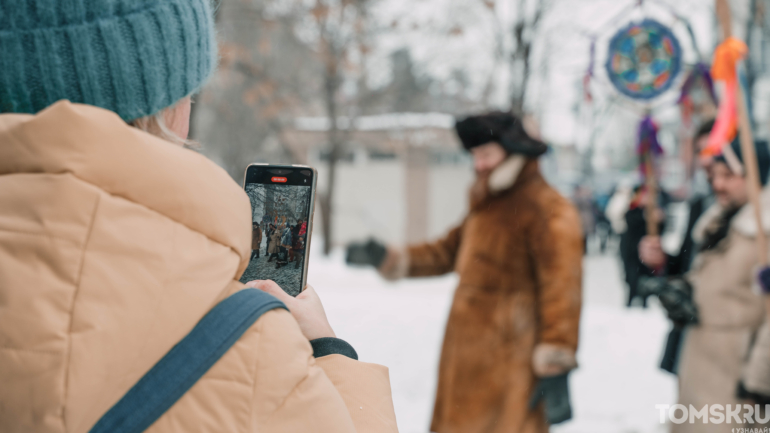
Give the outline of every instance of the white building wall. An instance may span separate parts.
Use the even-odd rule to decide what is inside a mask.
[[[406,238],[407,226],[407,195],[408,191],[406,162],[402,159],[382,160],[372,160],[364,154],[358,154],[350,161],[341,161],[338,166],[334,230],[335,242],[338,246],[372,237],[397,245],[408,243]],[[468,191],[475,177],[470,158],[458,158],[450,161],[431,162],[428,169],[427,232],[424,239],[435,240],[460,223],[468,210]],[[320,161],[317,153],[309,155],[310,165],[315,167],[319,172],[318,192],[326,191],[327,173],[326,162]],[[320,209],[316,208],[315,235],[317,239],[322,236]]]
[[[427,237],[432,240],[442,236],[451,228],[459,224],[467,213],[468,209],[468,192],[474,178],[473,167],[468,163],[453,165],[435,165],[431,167],[428,216],[429,223]]]
[[[396,160],[379,161],[357,160],[354,164],[343,162],[338,165],[335,198],[334,238],[337,245],[344,245],[350,242],[374,237],[390,243],[400,244],[404,241],[405,225],[405,169],[400,161]],[[326,191],[327,168],[325,163],[316,161],[310,162],[319,172],[318,191]],[[317,206],[314,236],[322,236],[320,221],[321,215]]]

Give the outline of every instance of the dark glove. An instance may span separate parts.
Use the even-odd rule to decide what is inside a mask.
[[[741,380],[738,384],[736,395],[739,399],[746,399],[751,400],[757,404],[760,404],[763,408],[770,403],[770,396],[748,390],[745,386]]]
[[[764,295],[770,294],[770,267],[763,267],[759,272],[758,277],[758,281]]]
[[[554,425],[570,420],[572,417],[568,383],[568,373],[555,376],[540,378],[532,395],[529,404],[530,410],[534,410],[542,399],[544,402],[545,415],[549,424]]]
[[[661,303],[668,313],[668,316],[673,322],[683,324],[693,324],[698,323],[698,311],[693,299],[692,291],[692,287],[684,278],[671,278],[658,295]]]
[[[346,256],[346,263],[353,265],[371,265],[378,269],[385,259],[387,252],[386,246],[382,243],[373,239],[371,239],[364,243],[353,243],[348,245]]]
[[[658,296],[663,289],[666,284],[667,280],[665,277],[656,277],[640,276],[637,285],[637,292],[639,297],[645,298],[651,296]]]
[[[660,366],[661,369],[675,375],[678,374],[677,370],[679,362],[679,357],[681,350],[681,345],[683,340],[684,330],[684,325],[679,323],[675,323],[672,329],[669,333],[666,342],[666,344]]]
[[[698,322],[698,315],[697,308],[693,299],[693,292],[692,287],[686,279],[679,277],[668,278],[660,277],[641,277],[638,283],[638,290],[641,296],[647,296],[654,295],[658,297],[662,305],[666,310],[668,314],[668,318],[674,322],[681,325]]]

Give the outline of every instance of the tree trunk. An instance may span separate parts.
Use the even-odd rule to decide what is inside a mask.
[[[518,116],[523,117],[525,113],[525,108],[524,108],[527,86],[530,76],[530,58],[532,46],[532,42],[542,16],[544,7],[543,0],[536,0],[536,10],[534,15],[528,23],[525,13],[527,1],[523,0],[519,0],[518,7],[519,5],[517,21],[513,29],[513,35],[516,46],[515,51],[511,57],[511,64],[514,66],[513,73],[517,72],[515,67],[517,62],[521,62],[520,79],[519,83],[513,85],[511,97],[511,111]]]
[[[337,164],[340,156],[341,146],[337,122],[338,112],[336,97],[338,80],[336,52],[330,46],[325,72],[324,94],[327,113],[330,123],[328,134],[329,152],[327,188],[320,201],[322,220],[322,229],[324,238],[323,253],[328,256],[333,246],[333,227],[334,209],[333,205],[336,177]]]

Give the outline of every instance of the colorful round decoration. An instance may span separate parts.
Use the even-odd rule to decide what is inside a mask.
[[[658,96],[670,88],[680,71],[682,52],[678,41],[671,30],[654,20],[647,19],[637,23],[633,23],[617,32],[610,41],[606,68],[611,81],[620,92],[629,97],[636,99],[650,99]]]

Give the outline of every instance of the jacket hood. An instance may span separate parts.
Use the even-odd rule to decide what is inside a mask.
[[[71,103],[65,100],[56,103],[36,115],[20,114],[0,114],[0,174],[23,173],[68,173],[107,192],[144,206],[190,228],[235,251],[240,257],[239,276],[248,264],[251,235],[251,212],[248,197],[226,172],[204,156],[166,141],[128,125],[115,113],[98,107]]]

